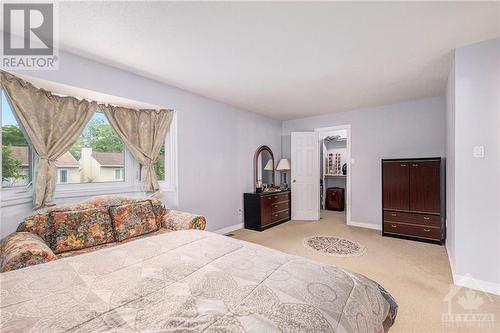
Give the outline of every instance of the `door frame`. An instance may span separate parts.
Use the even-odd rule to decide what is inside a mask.
[[[317,132],[327,132],[341,130],[346,130],[347,134],[347,142],[346,146],[347,150],[347,171],[348,169],[346,180],[346,193],[347,191],[346,200],[346,225],[352,225],[351,216],[351,197],[352,193],[351,189],[352,179],[352,164],[353,164],[351,156],[351,142],[352,138],[351,133],[351,124],[344,124],[342,125],[333,126],[329,127],[315,128],[314,131]],[[321,136],[319,136],[319,140],[321,140]],[[320,163],[324,163],[321,160]]]

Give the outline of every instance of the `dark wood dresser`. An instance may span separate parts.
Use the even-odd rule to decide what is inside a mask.
[[[250,229],[260,231],[264,230],[290,220],[291,218],[291,200],[290,191],[279,191],[281,192],[269,193],[244,193],[244,225],[246,229]]]
[[[382,231],[384,236],[390,236],[443,244],[445,237],[445,189],[444,160],[437,158],[400,159],[382,159]]]

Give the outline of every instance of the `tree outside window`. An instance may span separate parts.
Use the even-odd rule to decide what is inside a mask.
[[[69,169],[68,178],[68,183],[116,182],[117,181],[124,181],[123,172],[125,166],[124,145],[122,141],[113,129],[104,114],[98,111],[93,116],[73,146],[69,150],[69,159],[73,159],[77,161],[79,168],[78,175],[73,174],[73,169]]]
[[[165,180],[165,144],[163,144],[158,157],[155,161],[154,163],[154,167],[157,178],[158,181],[162,181]]]
[[[29,147],[28,142],[23,134],[11,109],[6,96],[2,90],[1,96],[2,108],[2,187],[7,187],[24,186],[28,184],[30,180],[30,157],[31,151]]]

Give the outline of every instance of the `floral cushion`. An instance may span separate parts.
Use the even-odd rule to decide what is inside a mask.
[[[114,241],[111,219],[107,208],[102,207],[71,211],[55,211],[50,213],[50,217],[55,237],[54,242],[51,246],[55,253],[60,253],[94,246],[109,243]]]
[[[120,241],[158,230],[159,227],[156,222],[156,218],[150,200],[139,202],[135,202],[123,205],[110,207],[109,211],[112,219],[115,233],[115,237],[117,241]]]
[[[31,232],[36,234],[42,238],[48,244],[52,244],[54,241],[53,229],[50,223],[49,217],[50,213],[57,211],[65,211],[80,210],[95,207],[94,205],[87,203],[79,203],[77,204],[70,204],[50,207],[38,210],[33,214],[25,218],[23,222],[19,224],[19,225],[16,231],[21,232]]]
[[[51,261],[57,259],[57,258],[53,252],[38,235],[28,232],[15,232],[6,237],[3,241],[1,246],[0,263],[0,271],[3,272],[14,270]]]
[[[203,216],[174,210],[168,210],[163,220],[162,224],[163,228],[172,231],[182,230],[195,229],[204,230],[206,225],[206,221]]]
[[[117,206],[137,201],[138,198],[122,196],[112,195],[99,195],[101,196],[96,196],[92,197],[85,201],[85,203],[90,204],[96,207],[104,207]],[[140,201],[146,200],[143,198]]]
[[[100,196],[95,196],[87,200],[85,203],[93,205],[96,207],[104,207],[119,206],[135,202],[150,201],[155,215],[158,227],[161,227],[164,218],[167,211],[165,204],[160,200],[154,197],[131,197],[111,195],[104,195]]]
[[[43,212],[38,212],[27,217],[24,220],[17,228],[17,232],[30,232],[35,234],[45,240],[49,231],[50,233],[48,213],[45,209]]]
[[[161,228],[165,217],[167,213],[167,209],[164,203],[160,200],[154,197],[150,197],[149,199],[153,208],[153,210],[155,214],[158,227]]]

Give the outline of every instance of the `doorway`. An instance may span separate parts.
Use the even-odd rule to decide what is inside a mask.
[[[351,129],[349,124],[339,126],[320,128],[316,128],[314,132],[318,132],[319,143],[320,173],[320,208],[322,212],[327,211],[345,212],[346,225],[351,223],[351,178],[352,174],[351,169]]]

